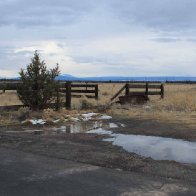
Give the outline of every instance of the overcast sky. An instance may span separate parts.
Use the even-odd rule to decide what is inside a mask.
[[[165,76],[196,76],[196,0],[0,0],[0,76],[6,77],[17,76],[20,69],[26,67],[30,61],[35,50],[38,50],[49,67],[53,67],[58,62],[62,73],[78,76]]]

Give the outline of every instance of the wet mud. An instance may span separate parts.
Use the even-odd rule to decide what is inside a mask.
[[[108,130],[112,130],[113,133],[118,134],[152,135],[157,136],[189,140],[190,141],[195,142],[195,132],[196,131],[172,125],[163,124],[155,121],[129,120],[112,119],[105,121],[105,127],[98,122],[93,121],[84,123],[84,127],[82,129],[77,123],[66,125],[51,126],[47,127],[43,125],[26,127],[24,126],[1,128],[0,135],[0,147],[18,149],[25,152],[29,152],[42,155],[63,159],[105,167],[139,172],[149,175],[178,179],[191,183],[196,181],[196,164],[178,163],[180,162],[165,160],[155,160],[149,157],[145,157],[133,152],[129,152],[119,146],[112,144],[112,141],[104,141],[111,137],[107,134],[84,133],[87,131],[94,130],[101,126]],[[77,128],[78,125],[81,128]]]

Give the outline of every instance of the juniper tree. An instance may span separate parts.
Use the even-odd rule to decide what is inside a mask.
[[[58,63],[55,68],[48,70],[44,61],[41,61],[39,53],[35,50],[34,56],[31,60],[31,63],[28,65],[26,70],[23,69],[19,72],[21,80],[21,84],[18,89],[17,92],[20,99],[24,105],[28,106],[32,109],[34,110],[38,110],[46,108],[48,104],[52,102],[57,91],[58,91],[59,85],[57,81],[55,79],[59,74],[60,73],[58,65]]]

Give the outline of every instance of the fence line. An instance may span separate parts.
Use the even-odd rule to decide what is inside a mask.
[[[61,104],[60,103],[60,95],[66,96],[65,97],[65,106],[67,109],[71,109],[71,101],[72,97],[78,98],[82,97],[82,94],[86,94],[84,95],[88,98],[93,98],[97,100],[98,98],[99,93],[98,92],[98,84],[72,84],[72,82],[68,81],[69,82],[60,83],[60,89],[61,90],[57,91],[57,99],[56,97],[57,105]],[[17,90],[20,86],[20,82],[13,82],[9,83],[0,83],[0,90],[3,90],[4,94],[6,90]],[[89,89],[90,88],[92,89]],[[92,94],[94,95],[91,95]]]
[[[164,85],[162,84],[148,84],[150,83],[142,84],[132,84],[128,83],[124,85],[111,99],[112,102],[116,97],[118,97],[125,89],[125,96],[130,96],[139,95],[143,96],[142,95],[148,96],[149,95],[160,95],[163,100],[164,96]],[[140,92],[141,91],[137,91],[134,89],[144,89],[144,91]],[[149,90],[153,89],[160,90],[158,91],[151,91]],[[131,89],[133,90],[130,90]]]

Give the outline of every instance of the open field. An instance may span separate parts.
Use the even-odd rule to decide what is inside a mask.
[[[107,84],[101,83],[103,84],[99,84],[99,100],[89,99],[83,97],[79,99],[73,97],[72,104],[73,109],[78,110],[82,109],[95,110],[102,110],[107,113],[114,116],[122,118],[128,118],[151,119],[160,120],[160,121],[173,123],[182,124],[186,126],[196,128],[196,84],[165,84],[165,98],[160,100],[160,96],[150,96],[150,101],[143,105],[125,105],[115,104],[109,105],[111,104],[110,99],[124,84]],[[0,106],[13,105],[20,105],[21,103],[17,96],[16,92],[12,91],[8,91],[5,93],[0,94]],[[1,116],[0,124],[1,124],[5,121],[14,120],[14,113],[13,113],[5,117]],[[113,101],[117,101],[117,99]]]

